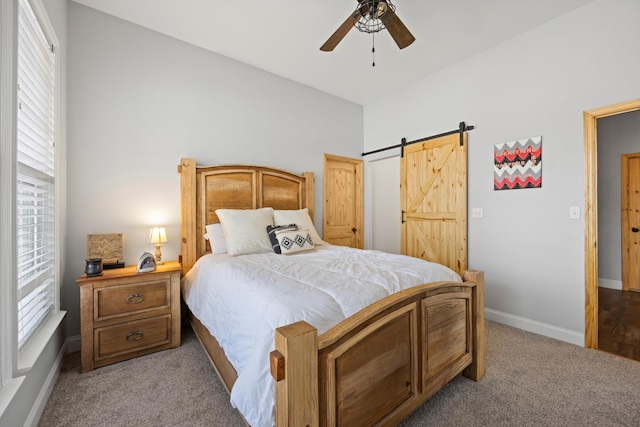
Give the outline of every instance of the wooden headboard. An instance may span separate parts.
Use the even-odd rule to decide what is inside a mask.
[[[219,222],[215,210],[220,208],[229,209],[254,209],[264,207],[271,207],[275,209],[295,209],[308,208],[313,221],[314,191],[313,172],[306,172],[300,175],[277,169],[259,166],[239,165],[197,166],[195,159],[182,158],[178,170],[181,176],[180,196],[181,223],[180,227],[181,237],[181,261],[185,274],[199,257],[210,251],[209,243],[204,239],[205,225]]]

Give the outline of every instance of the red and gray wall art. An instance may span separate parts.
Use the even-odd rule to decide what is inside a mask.
[[[541,154],[542,146],[541,148],[542,136],[497,144],[495,144],[494,155],[494,190],[504,190],[530,188],[540,188],[542,185],[541,166],[542,158]]]

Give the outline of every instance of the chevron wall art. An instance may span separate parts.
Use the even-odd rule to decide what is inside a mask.
[[[532,188],[540,188],[542,185],[541,166],[542,159],[541,152],[542,148],[541,146],[542,136],[497,144],[495,144],[494,155],[494,190],[502,190]]]

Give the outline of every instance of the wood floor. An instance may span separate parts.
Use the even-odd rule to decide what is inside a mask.
[[[615,290],[601,287],[598,290],[598,307],[599,311],[598,318],[599,322],[598,337],[599,349],[605,351],[625,357],[640,361],[640,292]]]

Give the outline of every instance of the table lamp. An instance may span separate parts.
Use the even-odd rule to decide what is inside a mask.
[[[166,235],[165,227],[152,227],[150,231],[148,243],[156,245],[155,256],[157,264],[163,264],[161,261],[161,245],[168,242]]]

